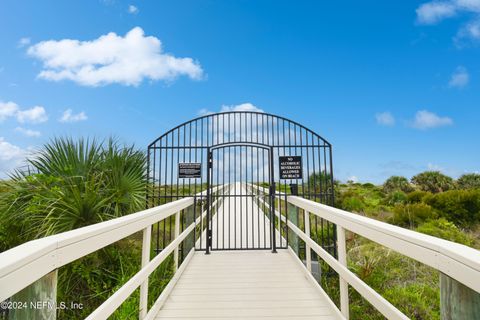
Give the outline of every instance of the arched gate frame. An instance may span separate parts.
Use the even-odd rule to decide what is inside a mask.
[[[299,241],[287,231],[285,219],[304,227],[303,215],[281,198],[288,193],[295,193],[302,197],[329,205],[334,205],[334,191],[332,147],[328,141],[299,123],[279,116],[259,112],[239,111],[209,114],[186,122],[170,130],[148,145],[148,176],[147,207],[152,207],[186,197],[195,197],[196,204],[190,212],[182,212],[180,230],[195,221],[197,225],[192,239],[183,242],[182,257],[192,246],[197,250],[255,250],[294,247],[299,250]],[[335,228],[330,222],[314,217],[310,221],[311,233],[326,250],[336,256],[336,239]],[[157,224],[153,231],[158,253],[173,239],[175,220],[173,216]],[[297,157],[301,164],[298,176],[281,174],[286,168],[281,157]],[[277,231],[272,232],[273,224]],[[270,236],[277,233],[276,237]]]

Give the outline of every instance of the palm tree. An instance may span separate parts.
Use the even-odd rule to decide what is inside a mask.
[[[443,192],[449,190],[454,189],[455,185],[453,179],[450,177],[445,175],[438,171],[426,171],[412,177],[411,182],[419,188],[420,190],[435,193]]]
[[[480,189],[480,174],[476,173],[473,173],[469,174],[465,174],[460,177],[457,181],[457,186],[458,184],[459,189]]]
[[[58,138],[52,140],[26,161],[35,173],[15,172],[7,184],[7,192],[0,194],[0,217],[4,223],[21,232],[24,241],[70,230],[141,210],[145,205],[146,171],[146,159],[144,153],[131,147],[121,146],[114,138],[102,143],[96,140],[80,139],[76,141],[70,138]]]
[[[392,176],[386,180],[383,185],[383,188],[384,192],[389,193],[396,191],[401,191],[407,193],[413,191],[413,187],[410,184],[407,178],[400,176]]]

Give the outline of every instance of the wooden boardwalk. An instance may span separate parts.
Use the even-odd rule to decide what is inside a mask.
[[[269,219],[258,205],[253,201],[253,197],[247,196],[248,192],[244,184],[236,183],[231,185],[227,194],[236,194],[243,195],[243,197],[225,197],[221,205],[217,208],[217,212],[212,218],[212,248],[217,249],[243,248],[245,249],[252,248],[271,248],[270,233],[271,224]]]
[[[271,248],[271,225],[267,207],[259,207],[254,200],[254,196],[246,196],[252,194],[246,190],[245,184],[235,183],[228,186],[229,190],[224,193],[227,195],[244,195],[239,197],[222,197],[221,204],[215,205],[215,212],[212,218],[212,250],[247,249],[267,249]],[[197,242],[196,247],[197,249],[206,247],[206,237],[204,232]],[[285,245],[286,241],[277,232],[276,237],[277,246],[281,244]],[[261,197],[262,201],[266,200],[266,197]]]
[[[216,251],[209,255],[199,252],[195,253],[159,312],[156,319],[298,319],[339,319],[329,302],[319,288],[306,274],[297,259],[288,250],[280,250],[277,254],[266,251]]]
[[[212,218],[212,247],[222,251],[214,250],[209,256],[202,251],[195,252],[191,258],[186,260],[180,277],[164,300],[162,307],[155,319],[323,319],[338,319],[338,310],[334,310],[333,304],[296,256],[288,250],[280,250],[275,254],[268,250],[227,250],[231,248],[270,248],[270,221],[262,209],[254,202],[253,197],[234,198],[226,197]],[[247,195],[245,186],[237,183],[231,185],[228,193]],[[277,241],[280,241],[280,236],[277,232]]]

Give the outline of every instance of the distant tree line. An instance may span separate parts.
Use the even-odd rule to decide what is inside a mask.
[[[393,176],[387,179],[383,185],[383,188],[385,192],[389,193],[393,191],[398,190],[408,193],[416,189],[427,192],[436,193],[457,189],[462,190],[473,189],[480,188],[480,174],[474,173],[464,174],[456,180],[438,171],[428,171],[415,175],[410,181],[406,178],[401,176]]]

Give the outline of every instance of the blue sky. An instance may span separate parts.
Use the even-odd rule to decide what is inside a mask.
[[[169,128],[199,115],[203,110],[220,111],[222,107],[249,104],[266,112],[281,115],[301,123],[323,136],[333,144],[335,173],[340,180],[355,179],[380,183],[388,176],[398,174],[408,176],[429,169],[440,170],[453,176],[480,171],[479,125],[480,111],[480,0],[410,1],[209,1],[26,1],[14,0],[0,3],[0,176],[22,163],[25,155],[55,136],[117,137],[142,149]]]

